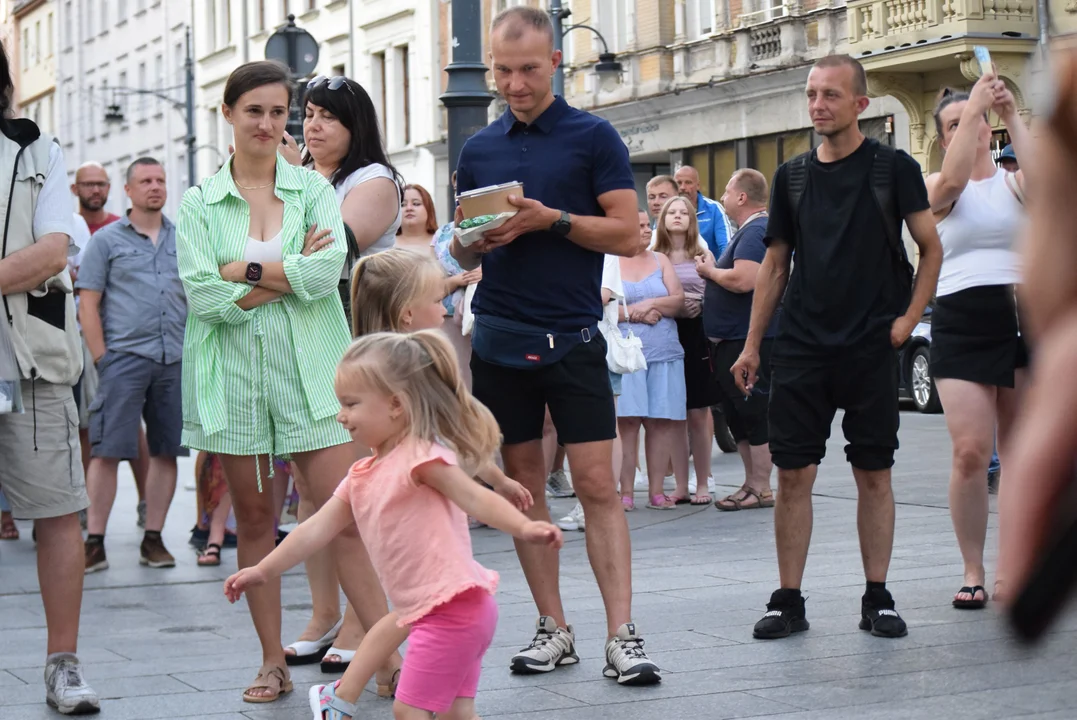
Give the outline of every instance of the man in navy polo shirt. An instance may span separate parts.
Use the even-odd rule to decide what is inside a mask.
[[[547,12],[519,5],[500,13],[491,24],[491,60],[497,86],[510,108],[500,119],[472,137],[462,149],[457,172],[458,192],[514,181],[522,182],[525,196],[510,199],[520,209],[514,217],[466,249],[454,240],[451,253],[466,270],[482,265],[483,279],[473,301],[472,366],[474,395],[494,412],[504,437],[505,471],[529,489],[536,502],[529,517],[550,521],[544,495],[546,475],[540,438],[547,405],[570,464],[574,488],[586,514],[588,552],[605,605],[608,627],[604,675],[623,684],[650,684],[660,681],[660,671],[647,657],[631,616],[631,553],[628,529],[611,468],[616,416],[605,356],[607,347],[596,326],[602,315],[601,282],[604,254],[630,255],[638,243],[637,197],[626,146],[608,122],[572,107],[552,93],[551,80],[562,54],[553,48],[553,29]],[[558,552],[517,542],[517,551],[540,615],[534,640],[510,661],[514,673],[539,673],[577,662],[572,628],[566,622],[559,589]]]

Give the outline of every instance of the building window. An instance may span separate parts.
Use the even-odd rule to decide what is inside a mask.
[[[120,107],[122,112],[127,112],[127,97],[129,89],[127,71],[121,71],[118,76],[118,83],[119,91],[116,95],[116,102]]]
[[[117,23],[121,22],[127,19],[127,0],[118,0],[117,5]]]
[[[256,32],[264,31],[266,27],[265,6],[265,0],[254,0],[254,28]]]
[[[154,68],[155,88],[159,93],[162,92],[164,84],[164,76],[163,55],[159,53],[155,55],[154,64]],[[162,99],[158,96],[155,104],[158,110],[160,110],[162,103]]]
[[[307,11],[312,11],[316,9],[317,5],[316,0],[306,0],[305,5]]]
[[[286,21],[289,13],[289,0],[280,0],[281,18],[282,25]]]
[[[635,6],[636,0],[597,0],[595,4],[598,24],[600,31],[608,43],[610,51],[615,53],[626,50],[634,36]],[[594,41],[594,48],[601,53],[602,46],[596,37]]]
[[[386,112],[387,108],[386,101],[386,57],[384,52],[371,53],[371,95],[379,118],[384,129],[387,123]]]
[[[29,27],[24,27],[23,32],[21,54],[21,62],[23,71],[30,67],[30,32]]]
[[[39,63],[42,58],[42,44],[41,21],[39,20],[34,23],[34,37],[33,56],[34,64]]]
[[[54,33],[54,16],[52,12],[49,12],[47,16],[46,37],[46,57],[52,58],[54,52],[54,41],[53,37]]]
[[[89,11],[82,12],[85,17],[85,21],[86,25],[85,29],[86,33],[85,36],[87,40],[93,37],[94,33],[93,28],[93,13]]]
[[[715,12],[714,0],[686,0],[686,25],[687,35],[690,40],[695,40],[707,36],[714,30]]]
[[[63,32],[64,32],[63,43],[64,50],[73,47],[72,22],[73,9],[71,0],[67,0],[64,5]]]
[[[107,31],[109,26],[108,0],[101,0],[101,32],[103,33]]]
[[[207,51],[213,51],[218,47],[217,40],[217,23],[216,0],[206,0],[205,20],[206,24],[206,31],[205,35],[208,40]]]
[[[397,116],[396,121],[396,138],[403,146],[411,145],[410,110],[410,80],[409,45],[404,45],[394,49],[395,55],[396,76],[394,80],[394,87],[398,88],[399,96],[396,103]]]
[[[219,148],[219,136],[218,113],[215,108],[210,108],[207,113],[208,146],[217,149]]]
[[[138,91],[147,89],[147,68],[145,62],[140,62],[138,68]],[[138,106],[141,116],[145,118],[148,96],[144,93],[138,94]]]
[[[230,16],[231,12],[230,3],[226,0],[221,0],[217,5],[219,14],[218,23],[218,28],[221,34],[217,47],[225,47],[231,43],[231,35]]]

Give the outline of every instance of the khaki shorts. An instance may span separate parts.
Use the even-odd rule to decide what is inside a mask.
[[[23,381],[21,387],[25,411],[20,414],[0,414],[0,484],[12,507],[13,515],[20,519],[37,519],[59,517],[81,511],[89,506],[82,465],[78,431],[78,415],[71,386],[38,382]]]

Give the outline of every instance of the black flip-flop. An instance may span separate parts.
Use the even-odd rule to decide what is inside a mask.
[[[986,607],[987,603],[987,594],[983,586],[978,585],[976,586],[965,586],[960,588],[957,594],[969,594],[973,598],[969,600],[959,600],[955,598],[952,602],[954,608],[961,609],[982,609]],[[978,591],[983,595],[983,599],[975,600],[975,595]]]

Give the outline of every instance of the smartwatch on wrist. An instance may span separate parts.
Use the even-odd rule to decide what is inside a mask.
[[[261,279],[263,270],[262,265],[256,262],[252,262],[247,264],[247,268],[245,274],[246,282],[252,286],[256,286]]]
[[[559,219],[553,223],[550,229],[552,231],[563,237],[568,235],[571,230],[571,223],[569,214],[565,211],[561,211]]]

